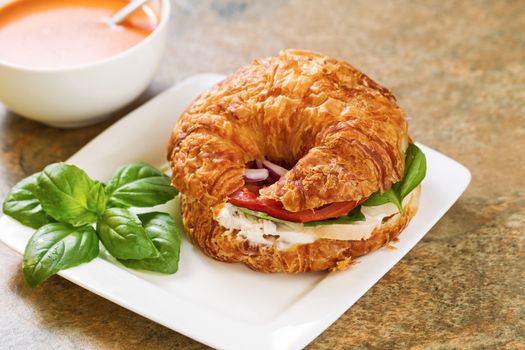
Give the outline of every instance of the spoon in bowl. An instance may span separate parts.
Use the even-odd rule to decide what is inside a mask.
[[[115,26],[119,24],[135,11],[145,4],[148,0],[134,0],[132,1],[117,12],[108,20],[108,25],[111,26]]]

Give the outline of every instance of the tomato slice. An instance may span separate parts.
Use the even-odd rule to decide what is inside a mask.
[[[359,203],[353,201],[339,202],[333,203],[318,209],[307,210],[296,212],[291,212],[283,208],[282,203],[278,201],[270,199],[263,199],[259,197],[259,188],[253,185],[244,187],[229,196],[229,202],[234,205],[266,213],[271,216],[284,220],[294,222],[306,222],[322,220],[339,217],[345,215],[358,205]]]

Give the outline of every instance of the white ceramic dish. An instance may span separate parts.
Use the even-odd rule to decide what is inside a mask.
[[[351,306],[411,249],[445,213],[464,191],[470,180],[470,173],[465,167],[451,159],[423,145],[419,145],[426,155],[428,162],[428,173],[422,185],[422,194],[419,212],[402,234],[395,250],[382,249],[359,259],[360,263],[343,272],[293,275],[256,273],[239,264],[220,263],[204,256],[187,242],[183,242],[179,272],[169,276],[132,271],[99,257],[90,263],[58,273],[63,277],[101,296],[163,325],[211,346],[223,349],[281,350],[302,348],[323,331]],[[92,176],[104,180],[119,166],[129,162],[141,160],[157,165],[163,164],[165,143],[181,111],[201,92],[223,77],[216,75],[198,75],[175,86],[128,115],[101,134],[67,161],[85,169]],[[22,253],[32,231],[5,216],[0,219],[0,239],[16,251]]]
[[[28,118],[56,127],[78,127],[95,123],[106,117],[110,113],[128,104],[140,95],[150,83],[157,69],[165,47],[170,13],[170,0],[153,0],[148,3],[159,19],[158,27],[141,42],[120,54],[92,63],[60,68],[37,68],[18,65],[0,60],[0,101],[13,111]],[[14,0],[0,0],[1,7]]]

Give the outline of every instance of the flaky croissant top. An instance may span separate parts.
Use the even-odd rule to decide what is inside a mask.
[[[255,61],[251,64],[240,69],[198,97],[181,116],[168,144],[168,159],[173,170],[172,183],[186,196],[207,206],[212,206],[225,202],[229,195],[244,185],[243,175],[247,163],[265,158],[291,169],[276,183],[261,190],[261,196],[281,201],[285,210],[296,211],[317,208],[330,203],[346,201],[360,201],[378,190],[385,191],[402,177],[404,166],[404,151],[408,143],[407,125],[403,113],[390,92],[348,64],[318,53],[286,49],[277,56]]]

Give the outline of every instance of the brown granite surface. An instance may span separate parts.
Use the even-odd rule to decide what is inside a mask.
[[[256,57],[270,55],[289,47],[317,50],[347,60],[393,90],[402,106],[412,115],[411,130],[416,139],[458,160],[471,170],[473,177],[470,187],[448,213],[411,252],[335,323],[310,345],[309,349],[392,348],[432,349],[471,348],[525,349],[525,3],[521,1],[309,1],[204,1],[181,0],[174,3],[169,46],[161,69],[142,101],[149,99],[172,84],[198,72],[228,72]],[[55,277],[34,291],[23,285],[20,273],[21,257],[0,243],[0,348],[19,349],[201,349],[205,346],[107,301],[59,277]],[[52,162],[64,160],[126,112],[117,113],[111,120],[95,126],[76,130],[60,130],[46,127],[11,114],[0,107],[0,200],[16,181]]]

